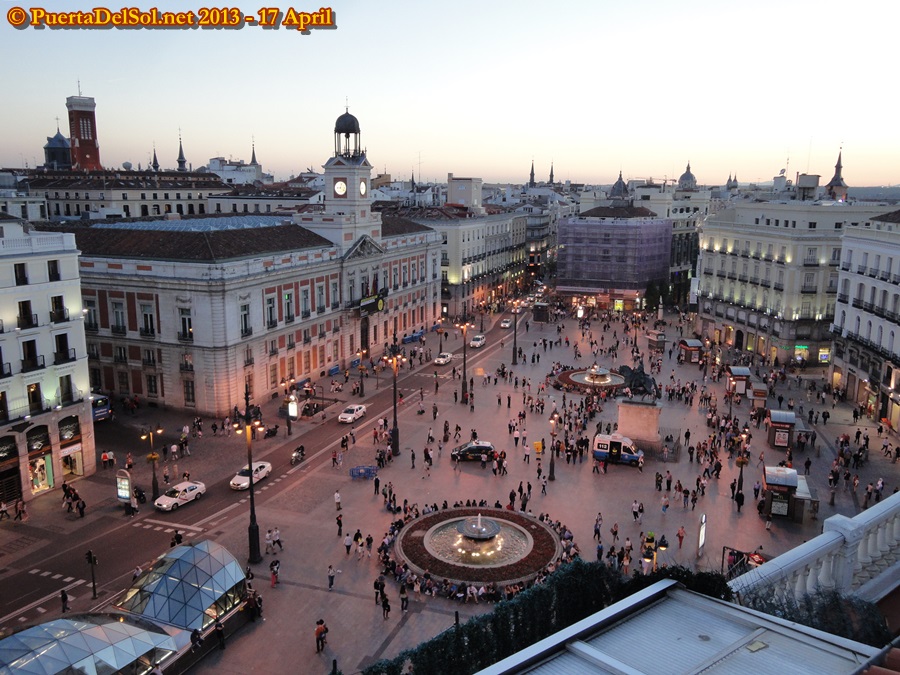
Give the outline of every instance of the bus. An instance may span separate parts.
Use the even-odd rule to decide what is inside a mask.
[[[107,396],[99,394],[94,394],[92,398],[93,419],[95,422],[107,419],[111,417],[112,411],[110,399]]]
[[[618,434],[598,434],[594,436],[593,449],[593,457],[600,462],[606,460],[611,463],[626,463],[636,467],[645,453],[636,447],[631,439]]]

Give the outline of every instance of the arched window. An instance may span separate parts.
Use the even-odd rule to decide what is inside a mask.
[[[842,310],[840,315],[840,319],[839,326],[842,330],[844,328],[846,317],[846,311]]]

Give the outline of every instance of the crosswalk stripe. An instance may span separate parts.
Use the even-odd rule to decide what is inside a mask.
[[[45,571],[40,574],[41,577],[46,577],[52,574],[50,571]]]
[[[29,571],[29,574],[35,574],[39,572],[40,572],[40,570],[36,568]]]
[[[56,574],[52,576],[52,579],[56,580],[62,577],[64,575],[60,574]]]

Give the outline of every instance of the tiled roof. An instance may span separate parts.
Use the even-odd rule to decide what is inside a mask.
[[[388,237],[421,232],[431,232],[432,228],[419,224],[401,216],[382,214],[382,237]]]
[[[578,217],[609,218],[623,219],[636,218],[657,218],[658,216],[652,211],[643,207],[623,206],[600,206],[578,214]]]
[[[300,249],[330,247],[332,242],[294,223],[274,226],[255,228],[251,230],[237,229],[201,232],[94,228],[88,227],[72,227],[65,229],[75,233],[77,246],[84,256],[154,260],[179,260],[203,262],[221,261],[271,253],[295,251]]]
[[[230,189],[216,174],[195,172],[109,171],[88,172],[78,171],[48,171],[36,170],[20,177],[22,182],[27,183],[30,192],[56,190],[79,190],[158,189]]]
[[[900,223],[900,210],[890,212],[883,215],[872,218],[872,220],[880,222],[896,223]]]

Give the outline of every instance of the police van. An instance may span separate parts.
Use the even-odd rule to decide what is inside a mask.
[[[593,447],[593,457],[599,461],[606,460],[611,463],[626,463],[636,467],[645,453],[636,447],[631,439],[618,434],[598,434],[594,436]]]

